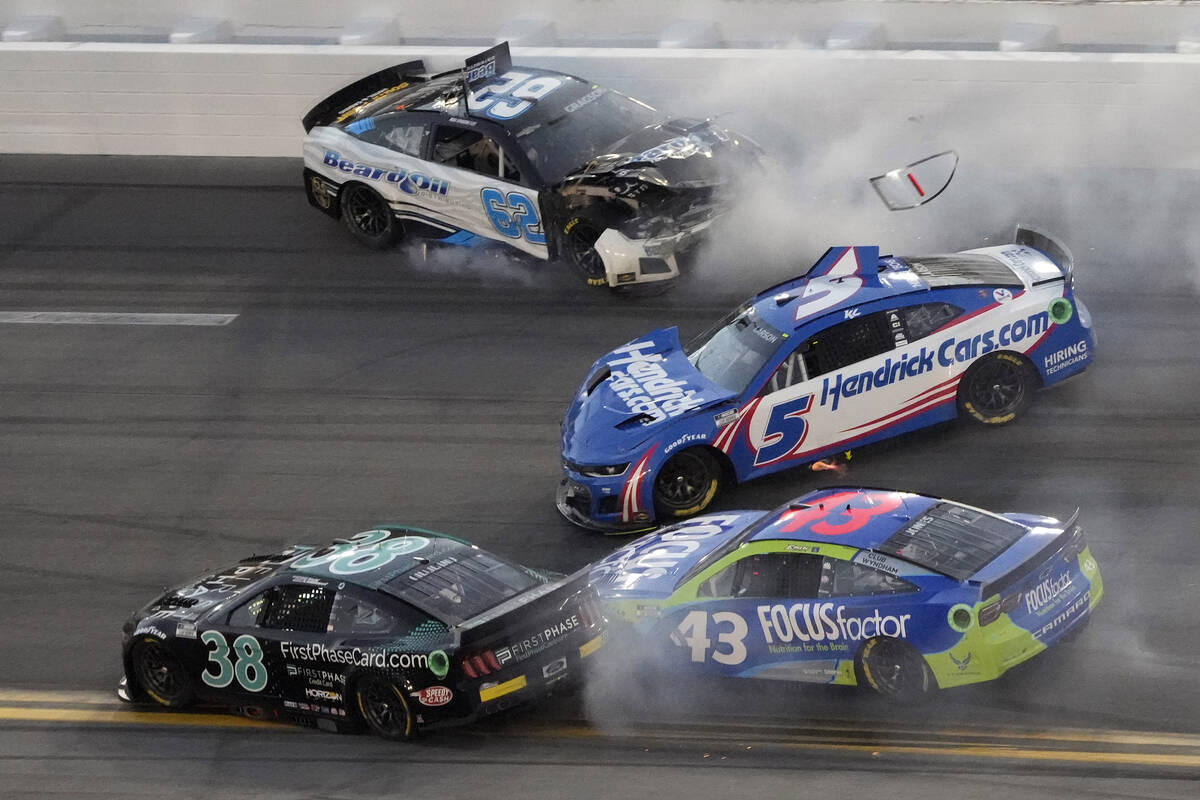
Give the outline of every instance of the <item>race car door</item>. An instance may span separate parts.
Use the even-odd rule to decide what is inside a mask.
[[[510,148],[478,129],[456,120],[450,120],[435,127],[430,158],[450,177],[446,191],[446,211],[444,216],[458,226],[460,240],[448,239],[455,244],[471,244],[473,236],[499,241],[542,259],[548,258],[545,230],[535,189],[527,185],[522,170],[522,159]]]
[[[746,431],[750,462],[743,479],[785,468],[833,449],[847,448],[955,416],[953,385],[931,393],[951,375],[934,357],[934,350],[919,341],[962,312],[960,308],[944,303],[924,303],[858,315],[853,308],[838,315],[835,322],[805,338],[771,375],[761,390]]]
[[[238,702],[275,701],[282,696],[286,652],[322,642],[325,638],[335,593],[329,586],[304,583],[276,583],[254,595],[232,610],[225,623],[199,632],[199,642],[207,648],[207,660],[199,675],[200,681],[209,689],[232,695]]]

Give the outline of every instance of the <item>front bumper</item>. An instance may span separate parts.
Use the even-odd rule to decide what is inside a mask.
[[[615,493],[605,494],[593,491],[593,487],[569,475],[560,481],[556,494],[556,505],[561,514],[569,521],[578,526],[608,534],[623,534],[647,531],[654,529],[656,525],[652,517],[628,522],[622,522],[619,507],[615,512],[605,513],[600,504],[606,498],[619,499],[621,478],[616,479],[618,483]]]
[[[630,238],[614,228],[606,229],[596,241],[595,248],[604,263],[608,286],[614,287],[671,280],[679,275],[677,254],[696,244],[698,238],[715,220],[715,216],[668,235],[639,238]]]

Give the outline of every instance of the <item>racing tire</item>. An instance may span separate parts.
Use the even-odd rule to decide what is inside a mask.
[[[192,681],[183,665],[166,644],[157,638],[146,636],[137,641],[131,648],[130,657],[134,676],[143,692],[158,704],[170,708],[183,708],[191,704],[195,694]]]
[[[372,732],[386,739],[402,741],[415,738],[417,731],[416,719],[403,695],[403,691],[390,681],[379,676],[366,676],[355,684],[354,695],[358,711],[363,721]]]
[[[574,214],[563,226],[560,237],[560,248],[561,258],[575,268],[582,276],[588,286],[603,287],[608,286],[607,275],[603,261],[594,244],[607,228],[612,227],[613,215],[597,209],[591,209]]]
[[[373,249],[382,250],[392,247],[400,238],[400,225],[393,215],[390,206],[379,194],[369,187],[359,183],[348,183],[341,188],[339,201],[342,218],[351,234],[361,243]]]
[[[1017,353],[1001,352],[985,356],[974,363],[966,372],[960,381],[957,394],[959,414],[983,425],[1002,425],[1012,422],[1032,405],[1034,393],[1039,385],[1038,376],[1027,360]]]
[[[710,503],[720,488],[722,472],[716,458],[706,449],[693,447],[679,452],[670,457],[659,470],[654,479],[653,494],[655,509],[659,519],[666,517],[686,517],[703,511]]]
[[[937,685],[936,679],[924,657],[906,642],[892,637],[875,637],[863,644],[855,660],[855,671],[858,685],[868,687],[891,700],[907,703],[916,703],[928,698]]]

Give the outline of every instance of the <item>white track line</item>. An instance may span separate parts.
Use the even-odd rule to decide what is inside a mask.
[[[239,314],[136,313],[116,312],[70,312],[30,311],[26,312],[0,311],[0,323],[21,324],[123,325],[221,326],[229,325]]]

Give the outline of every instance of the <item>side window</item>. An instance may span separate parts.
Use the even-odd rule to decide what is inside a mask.
[[[398,112],[358,120],[346,126],[345,130],[363,141],[385,147],[415,157],[422,157],[422,143],[427,130],[425,125],[413,121],[412,115],[406,112]]]
[[[824,558],[821,570],[819,597],[855,596],[904,593],[918,590],[916,586],[900,578],[861,564],[856,564],[848,561]]]
[[[928,303],[902,308],[888,313],[892,319],[894,330],[903,332],[903,342],[897,334],[896,344],[901,345],[927,336],[962,314],[962,309],[951,304],[940,303]]]
[[[321,633],[326,632],[334,597],[333,591],[327,588],[298,584],[277,586],[270,591],[268,606],[260,620],[259,626],[272,629]]]
[[[365,598],[356,593],[339,591],[333,605],[333,609],[328,628],[329,632],[346,635],[405,635],[427,618],[414,609],[398,608],[399,604]]]
[[[715,575],[698,588],[698,597],[816,597],[821,571],[821,560],[819,556],[794,553],[764,553],[745,557]]]
[[[494,140],[478,131],[461,128],[449,125],[439,126],[435,140],[433,158],[436,162],[472,171],[489,176],[501,177],[509,181],[520,182],[521,177],[516,165],[507,157],[503,150]]]
[[[788,356],[775,371],[765,385],[760,394],[769,394],[783,389],[808,379],[808,374],[802,353],[798,349]]]
[[[258,626],[263,618],[269,605],[270,599],[274,592],[273,588],[257,595],[234,610],[230,615],[228,622],[229,626],[246,628]]]
[[[842,368],[893,349],[894,341],[886,311],[875,313],[841,322],[807,339],[796,351],[803,359],[808,379]]]

